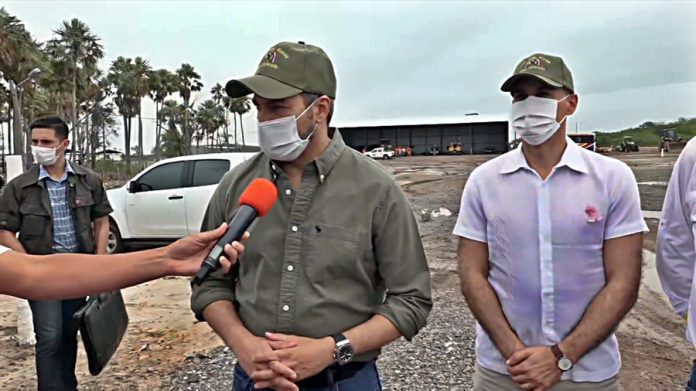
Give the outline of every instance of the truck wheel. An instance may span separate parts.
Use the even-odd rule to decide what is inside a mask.
[[[388,155],[384,154],[386,155],[383,155],[383,160],[387,160],[388,159]]]
[[[107,254],[112,254],[119,253],[123,252],[124,248],[123,241],[118,228],[114,222],[110,220],[109,223],[109,233],[107,243]]]

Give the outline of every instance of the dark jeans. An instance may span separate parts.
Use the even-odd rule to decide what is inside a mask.
[[[694,360],[692,366],[692,371],[689,379],[687,382],[685,389],[687,391],[696,391],[696,360]]]
[[[49,390],[54,391],[68,391],[77,390],[77,380],[75,374],[75,369],[77,354],[77,339],[78,325],[72,320],[73,314],[85,304],[85,298],[57,301],[29,301],[32,312],[33,324],[36,337],[36,366],[39,391]]]
[[[324,388],[315,388],[309,389],[301,387],[301,391],[381,391],[382,388],[375,362],[373,360],[349,378],[336,382],[329,386]],[[257,390],[254,389],[254,382],[244,371],[239,365],[236,365],[234,370],[233,391],[270,391],[269,389]]]

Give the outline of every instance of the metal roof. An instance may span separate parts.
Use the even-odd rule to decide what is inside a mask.
[[[434,125],[469,124],[480,123],[503,122],[508,122],[508,117],[504,115],[461,115],[463,116],[441,117],[421,117],[385,118],[367,119],[351,121],[342,121],[331,125],[339,129],[358,128],[381,127],[415,126]]]

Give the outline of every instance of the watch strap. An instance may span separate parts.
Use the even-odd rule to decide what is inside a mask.
[[[336,344],[345,340],[347,340],[347,338],[344,334],[340,333],[337,333],[331,336],[334,340]]]
[[[559,360],[564,357],[564,354],[560,349],[557,343],[556,345],[551,346],[551,350],[557,360]]]

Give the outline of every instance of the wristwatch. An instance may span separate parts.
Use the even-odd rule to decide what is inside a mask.
[[[330,336],[334,339],[335,343],[334,358],[336,363],[340,365],[344,365],[352,361],[354,357],[354,351],[353,347],[347,337],[341,333]]]
[[[569,371],[573,366],[573,362],[562,352],[557,344],[552,346],[551,345],[551,350],[557,360],[557,364],[559,369],[564,372]]]

